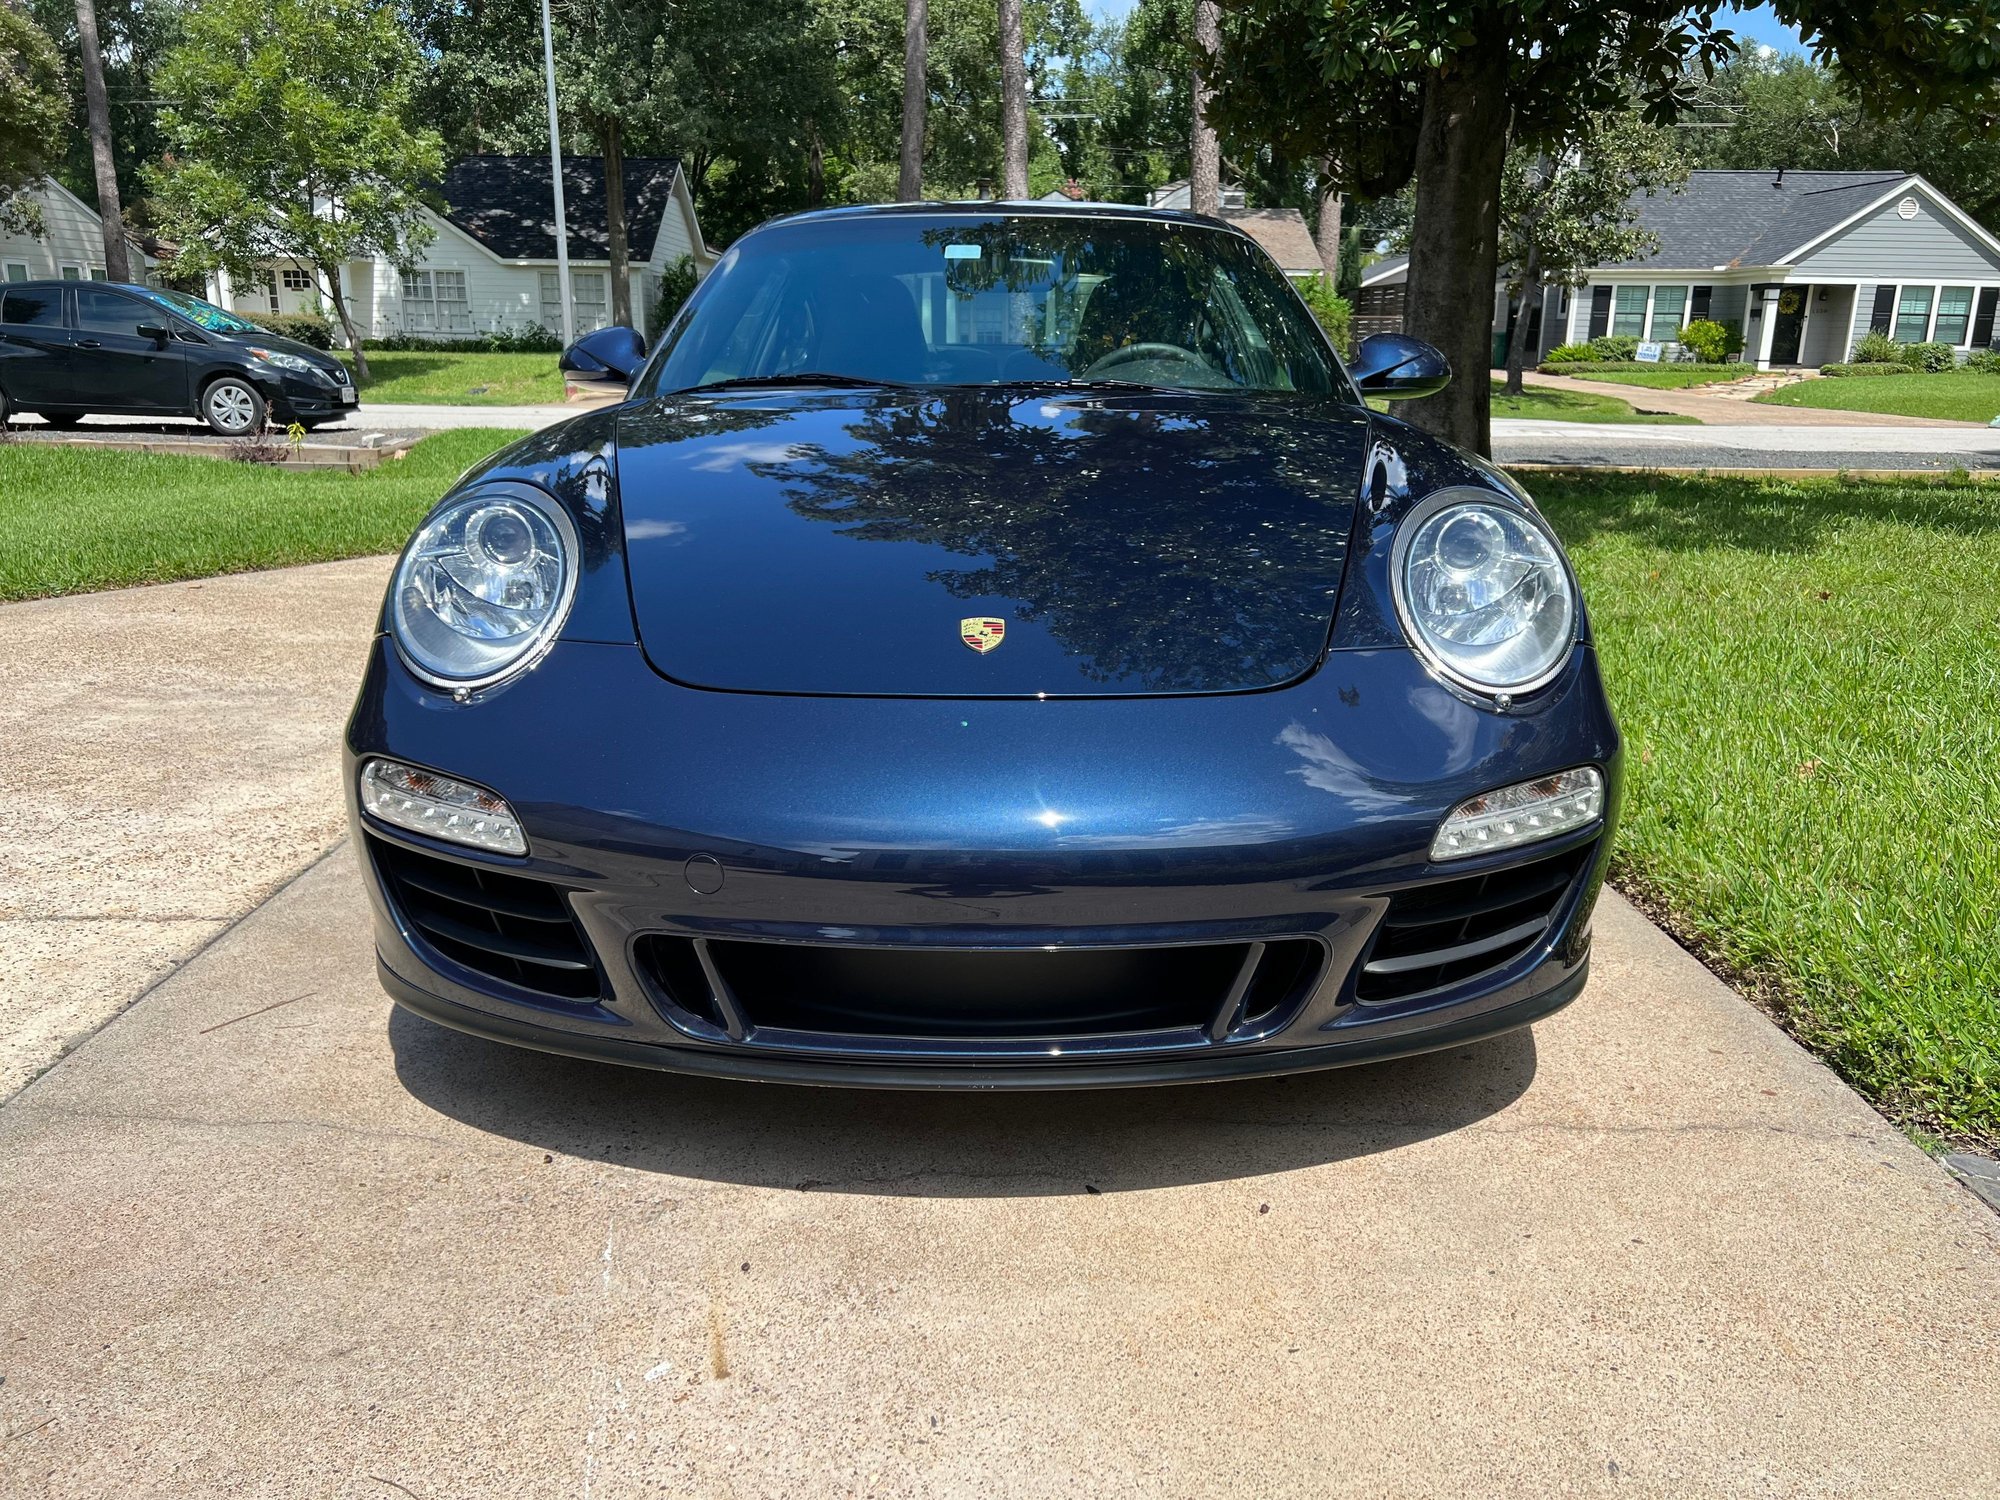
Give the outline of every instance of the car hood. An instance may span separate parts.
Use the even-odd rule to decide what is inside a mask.
[[[1310,673],[1324,652],[1349,543],[1369,430],[1363,409],[1293,397],[1156,392],[1032,394],[994,390],[935,392],[838,390],[667,397],[628,408],[620,419],[618,476],[636,621],[647,656],[664,675],[693,686],[774,693],[980,697],[1210,693],[1271,688]],[[979,620],[1004,621],[998,645],[976,651],[963,637],[993,638]]]
[[[254,347],[291,354],[337,376],[344,382],[347,378],[345,367],[337,355],[290,338],[260,330],[256,333],[236,334],[209,334],[209,336],[242,347]]]

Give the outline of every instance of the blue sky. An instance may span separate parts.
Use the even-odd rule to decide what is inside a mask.
[[[1780,51],[1803,51],[1802,43],[1797,33],[1779,22],[1765,5],[1739,8],[1733,28],[1742,36],[1747,45],[1769,45]],[[1087,9],[1098,18],[1122,17],[1130,12],[1137,0],[1086,0]]]

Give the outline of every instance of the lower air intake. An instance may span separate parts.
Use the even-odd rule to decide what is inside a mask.
[[[1412,999],[1502,969],[1533,949],[1552,927],[1566,895],[1594,852],[1595,845],[1487,873],[1395,892],[1366,954],[1356,984],[1356,998],[1366,1005]]]

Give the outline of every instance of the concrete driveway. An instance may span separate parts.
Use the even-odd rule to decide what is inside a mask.
[[[1281,1081],[1051,1098],[890,1096],[679,1080],[503,1049],[392,1012],[374,983],[364,905],[348,853],[336,848],[0,1108],[0,1494],[84,1496],[1172,1495],[1994,1495],[2000,1481],[2000,1221],[1620,900],[1602,906],[1595,979],[1580,1003],[1531,1032],[1410,1062]],[[339,718],[318,695],[264,697],[265,736],[332,736]],[[334,784],[318,770],[297,780],[299,848],[338,822]],[[302,631],[289,646],[300,681],[352,665],[358,645]],[[111,728],[87,761],[167,766],[176,750]],[[259,873],[226,888],[255,900],[270,867],[247,822],[214,839]],[[107,632],[103,649],[170,663],[181,634]],[[19,744],[37,755],[61,726],[24,713]],[[236,664],[211,665],[224,704]],[[290,576],[324,590],[328,569]]]

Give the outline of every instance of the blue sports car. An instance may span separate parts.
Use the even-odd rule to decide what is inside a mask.
[[[1494,467],[1368,408],[1363,396],[1420,397],[1450,378],[1436,350],[1399,334],[1374,336],[1345,368],[1298,297],[1254,243],[1229,225],[1169,210],[987,203],[840,209],[775,220],[734,244],[649,352],[630,329],[603,329],[570,348],[566,368],[629,382],[628,399],[518,441],[461,478],[422,524],[397,565],[345,745],[353,827],[372,899],[380,978],[395,1000],[432,1020],[495,1039],[593,1058],[715,1075],[871,1086],[1081,1088],[1307,1070],[1453,1045],[1533,1022],[1578,994],[1620,789],[1620,749],[1571,567],[1530,497]]]

